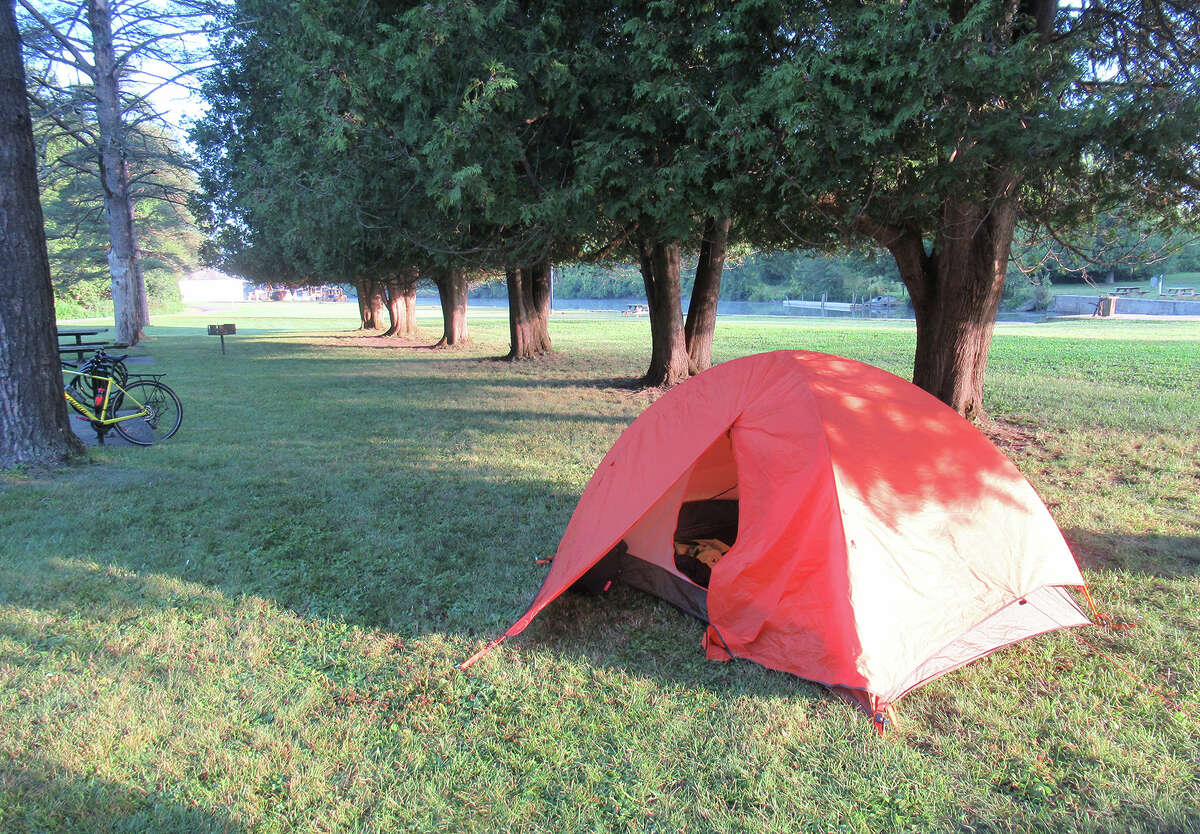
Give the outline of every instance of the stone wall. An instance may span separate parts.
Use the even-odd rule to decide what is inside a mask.
[[[1115,310],[1117,314],[1177,316],[1200,316],[1200,300],[1173,300],[1165,298],[1129,297],[1117,297]],[[1065,315],[1082,314],[1092,314],[1095,310],[1098,298],[1094,296],[1056,295],[1048,312]]]

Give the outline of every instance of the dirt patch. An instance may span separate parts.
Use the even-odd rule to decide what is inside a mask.
[[[1002,420],[989,419],[977,423],[977,427],[1002,451],[1011,456],[1029,453],[1031,447],[1040,447],[1036,432],[1033,428],[1014,422]]]
[[[433,344],[429,337],[421,336],[413,338],[398,336],[388,336],[351,333],[322,338],[314,339],[313,342],[324,346],[339,347],[405,348],[430,348]]]

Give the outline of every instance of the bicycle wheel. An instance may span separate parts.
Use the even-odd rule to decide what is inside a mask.
[[[144,410],[136,404],[140,402],[148,413],[143,416],[114,423],[113,426],[121,437],[136,445],[148,446],[171,437],[180,427],[182,419],[182,406],[178,397],[172,389],[157,380],[139,379],[125,386],[126,395],[115,416],[119,417],[137,413]]]

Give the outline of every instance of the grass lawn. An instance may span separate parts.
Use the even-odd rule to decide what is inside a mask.
[[[1183,284],[1195,285],[1200,283],[1200,272],[1178,272],[1164,275],[1164,279],[1167,286],[1173,286]]]
[[[744,662],[723,665],[702,659],[700,623],[632,589],[556,602],[523,634],[461,674],[451,668],[522,613],[546,572],[533,559],[551,554],[594,465],[650,398],[621,384],[645,368],[649,339],[646,319],[556,316],[552,331],[560,355],[518,366],[490,360],[507,349],[503,310],[476,312],[469,349],[434,352],[356,335],[351,305],[259,304],[229,312],[159,317],[145,345],[185,403],[181,433],[156,449],[102,447],[66,471],[0,473],[0,832],[325,831],[769,832],[816,831],[1197,831],[1200,827],[1200,324],[1087,320],[999,326],[989,367],[988,410],[1006,425],[1005,446],[1050,506],[1092,584],[1100,607],[1137,627],[1059,634],[1028,640],[935,681],[900,701],[901,730],[878,738],[865,717],[815,685]],[[716,359],[783,347],[837,352],[908,375],[915,344],[911,322],[721,320]],[[239,324],[224,358],[203,325],[221,321]],[[436,339],[437,311],[421,308],[426,343]]]

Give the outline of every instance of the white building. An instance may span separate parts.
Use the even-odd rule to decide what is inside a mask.
[[[186,305],[197,305],[217,303],[231,303],[244,301],[245,295],[244,287],[247,282],[243,279],[230,276],[213,269],[203,269],[192,273],[178,281],[182,302]]]

